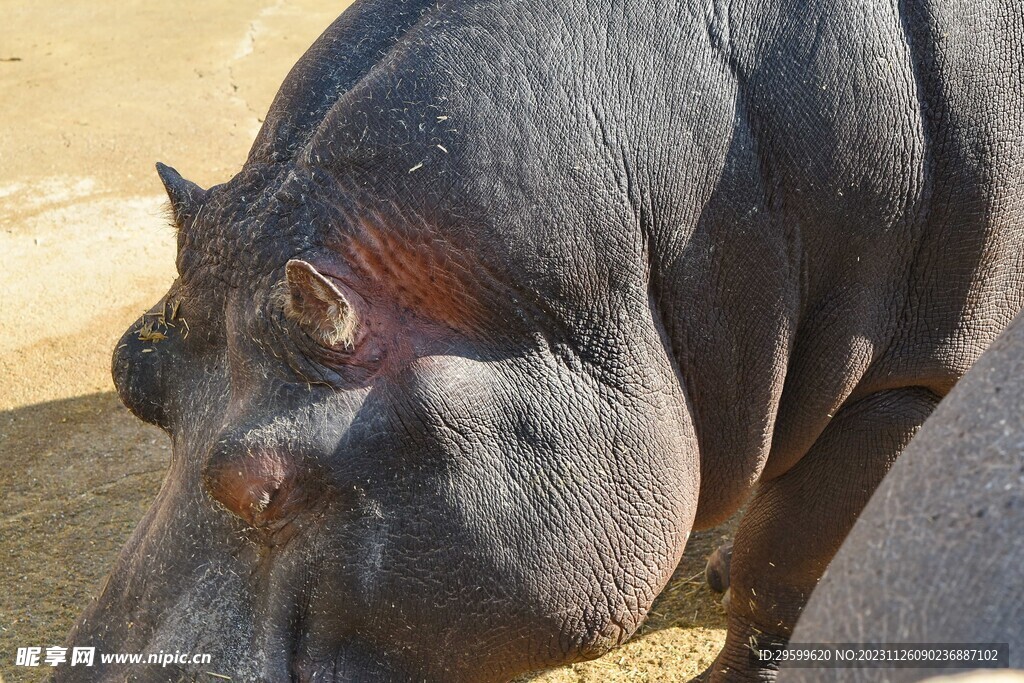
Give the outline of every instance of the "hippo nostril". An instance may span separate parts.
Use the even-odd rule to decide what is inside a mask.
[[[141,420],[157,426],[165,430],[169,430],[169,423],[164,406],[164,364],[162,354],[152,352],[152,346],[144,345],[138,338],[139,323],[135,323],[121,338],[114,349],[111,364],[111,371],[113,382],[122,403]]]

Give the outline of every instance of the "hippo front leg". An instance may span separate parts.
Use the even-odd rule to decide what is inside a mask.
[[[711,683],[730,681],[773,681],[776,667],[762,665],[752,655],[752,649],[785,643],[791,634],[799,614],[826,567],[885,473],[938,402],[938,395],[918,387],[877,392],[850,403],[839,410],[809,452],[791,469],[774,479],[762,482],[738,528],[730,570],[730,598],[728,606],[728,632],[726,644],[711,670]]]

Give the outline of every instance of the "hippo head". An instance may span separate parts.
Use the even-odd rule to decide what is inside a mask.
[[[325,121],[327,105],[290,102],[318,90],[287,83],[244,169],[228,183],[204,190],[160,165],[178,235],[177,278],[164,298],[133,325],[116,345],[112,371],[121,400],[136,416],[165,430],[172,442],[172,459],[159,496],[123,550],[98,599],[84,612],[69,641],[105,653],[175,654],[169,665],[117,664],[60,668],[56,680],[194,680],[201,672],[257,681],[500,681],[531,670],[596,656],[631,636],[678,562],[694,517],[699,480],[696,442],[687,399],[650,291],[648,259],[641,239],[559,220],[522,182],[521,200],[548,213],[542,221],[515,207],[510,191],[490,192],[454,143],[439,139],[424,145],[448,163],[446,175],[400,155],[415,145],[395,142],[404,133],[428,136],[448,118],[427,110],[425,124],[365,128],[381,98],[353,96],[340,122]],[[300,146],[286,135],[302,128],[334,137]],[[401,100],[424,99],[386,84],[379,90]],[[425,80],[386,75],[416,88]],[[319,110],[316,121],[292,120]],[[616,213],[594,212],[618,224]]]
[[[504,680],[520,672],[598,655],[631,635],[678,561],[693,516],[696,474],[685,403],[665,389],[666,377],[622,354],[620,367],[599,367],[569,347],[544,312],[436,234],[427,240],[422,218],[394,218],[366,201],[337,200],[338,188],[291,168],[250,167],[229,183],[204,192],[161,165],[179,234],[178,278],[165,297],[126,332],[114,352],[113,375],[121,399],[137,417],[161,427],[174,443],[172,461],[160,494],[121,555],[101,594],[80,619],[70,643],[107,652],[180,653],[170,665],[99,665],[98,669],[62,668],[57,680],[168,680],[206,672],[259,681]],[[183,654],[210,654],[210,662],[193,662]],[[635,345],[661,343],[656,333]]]

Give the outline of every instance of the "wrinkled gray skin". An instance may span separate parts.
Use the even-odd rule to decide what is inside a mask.
[[[1024,459],[1024,316],[1019,316],[935,412],[872,497],[811,598],[793,636],[794,642],[951,643],[1009,643],[1010,667],[1024,669]],[[856,670],[793,670],[779,673],[780,682],[918,681],[940,672],[920,669]]]
[[[240,174],[205,192],[162,167],[179,229],[178,280],[154,311],[173,323],[162,342],[140,339],[141,320],[117,345],[113,373],[124,404],[171,435],[174,456],[163,488],[70,640],[115,652],[174,650],[213,653],[213,666],[64,668],[56,680],[162,681],[203,669],[259,681],[503,681],[521,672],[596,656],[631,636],[676,566],[690,531],[725,520],[757,489],[737,534],[727,641],[713,680],[771,679],[748,664],[749,637],[783,638],[863,504],[915,429],[1022,305],[1024,166],[1021,15],[1017,1],[672,2],[424,1],[364,0],[347,11],[299,62],[283,86]],[[356,312],[360,325],[354,348],[323,348],[314,334],[338,310]]]

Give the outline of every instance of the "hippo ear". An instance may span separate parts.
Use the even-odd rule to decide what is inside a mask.
[[[176,223],[180,227],[188,226],[195,220],[206,197],[207,192],[194,183],[185,179],[174,169],[157,161],[156,168],[159,176],[165,187],[169,198]]]
[[[293,258],[286,265],[287,297],[284,304],[285,315],[295,322],[318,343],[325,347],[350,349],[355,346],[360,326],[357,314],[352,304],[353,294],[346,295],[332,280],[322,274],[310,263]]]

